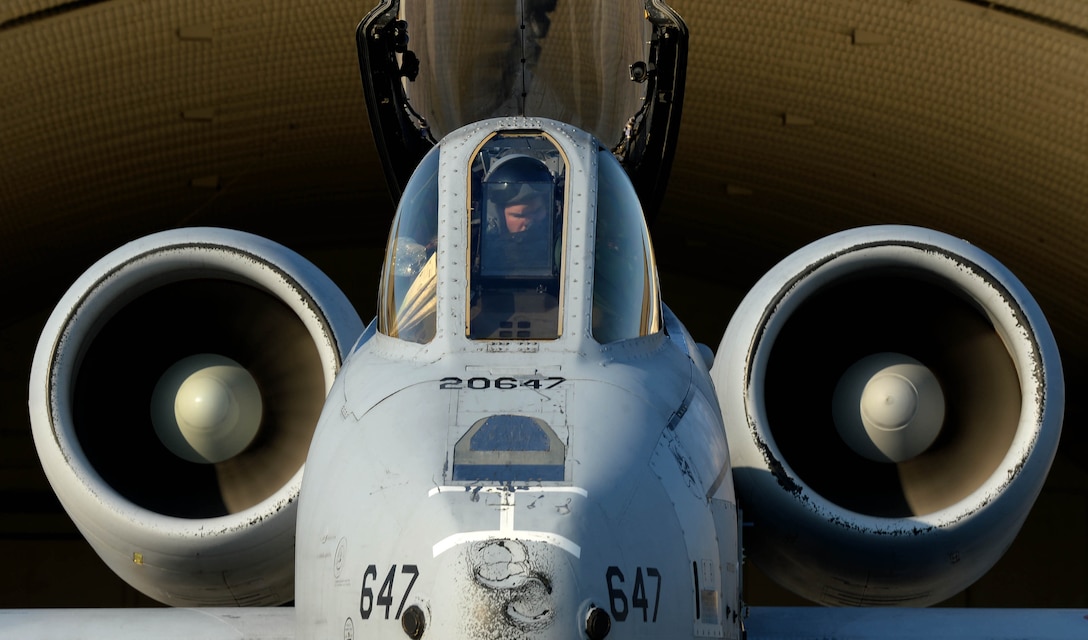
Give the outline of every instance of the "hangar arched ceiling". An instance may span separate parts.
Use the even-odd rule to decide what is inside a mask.
[[[877,222],[906,222],[939,228],[974,241],[1007,263],[1037,294],[1069,350],[1084,351],[1081,327],[1088,302],[1076,294],[1085,278],[1083,212],[1088,204],[1088,115],[1088,9],[1076,1],[991,3],[945,0],[707,2],[675,1],[692,34],[684,126],[659,233],[666,237],[714,238],[741,253],[717,275],[742,285],[791,248],[837,228]],[[388,205],[362,102],[352,31],[367,7],[345,2],[52,2],[38,0],[0,5],[0,53],[3,57],[0,253],[4,272],[25,278],[71,250],[85,259],[123,238],[170,225],[204,223],[275,226],[290,236],[316,236],[313,214],[320,211],[332,224],[363,225],[357,232],[383,237]]]

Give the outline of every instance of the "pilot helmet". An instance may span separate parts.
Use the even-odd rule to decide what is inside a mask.
[[[486,187],[488,200],[499,206],[506,206],[523,202],[534,196],[552,197],[554,187],[554,178],[551,172],[541,160],[531,156],[520,154],[514,154],[502,158],[495,162],[484,181]]]

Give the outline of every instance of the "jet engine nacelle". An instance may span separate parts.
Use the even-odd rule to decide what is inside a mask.
[[[86,271],[66,293],[46,323],[32,363],[29,404],[34,439],[45,473],[68,514],[107,565],[136,589],[166,604],[184,606],[274,605],[292,600],[295,515],[305,457],[318,415],[341,362],[362,330],[360,319],[342,292],[312,264],[283,246],[247,233],[196,227],[146,236],[109,254]]]
[[[745,513],[745,550],[754,563],[783,586],[811,600],[830,605],[927,605],[950,597],[976,580],[1000,558],[1019,530],[1041,488],[1058,445],[1064,402],[1064,386],[1057,346],[1043,314],[1023,285],[992,257],[972,245],[939,232],[910,227],[878,226],[837,233],[795,252],[763,277],[739,306],[724,335],[712,373],[724,414],[739,501]]]

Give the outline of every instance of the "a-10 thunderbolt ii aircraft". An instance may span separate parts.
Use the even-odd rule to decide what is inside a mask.
[[[661,197],[682,97],[686,30],[666,5],[649,0],[636,8],[640,63],[623,66],[635,100],[616,89],[614,117],[581,127],[534,114],[565,97],[538,88],[548,70],[547,3],[520,3],[486,15],[485,24],[518,34],[490,53],[509,60],[498,91],[476,104],[450,104],[433,85],[414,85],[418,64],[439,78],[457,50],[428,38],[459,4],[425,6],[416,17],[387,1],[361,23],[358,38],[370,113],[399,206],[390,232],[375,319],[365,327],[334,283],[290,249],[248,234],[212,228],[180,229],[144,237],[109,254],[85,273],[58,304],[37,345],[30,389],[31,420],[42,463],[63,505],[106,564],[137,589],[180,610],[4,612],[0,636],[41,635],[296,638],[694,638],[872,636],[1071,636],[1084,630],[1083,612],[1006,612],[834,609],[747,609],[741,591],[743,565],[749,558],[777,581],[818,604],[854,606],[931,605],[957,592],[986,572],[1013,540],[1042,484],[1058,443],[1064,394],[1060,362],[1046,319],[1018,279],[978,247],[937,232],[899,225],[863,228],[828,237],[794,253],[760,280],[737,310],[715,353],[696,343],[661,299],[644,209]],[[472,122],[431,140],[465,112]],[[618,131],[618,144],[586,130]]]

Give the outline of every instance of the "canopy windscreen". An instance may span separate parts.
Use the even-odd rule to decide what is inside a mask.
[[[651,29],[641,1],[621,2],[614,0],[415,0],[402,3],[402,17],[408,23],[409,49],[419,57],[421,73],[413,81],[403,80],[412,108],[426,119],[435,140],[465,124],[495,116],[521,115],[545,117],[567,122],[594,134],[606,145],[617,144],[629,119],[639,111],[647,84],[632,81],[631,65],[647,61]]]

